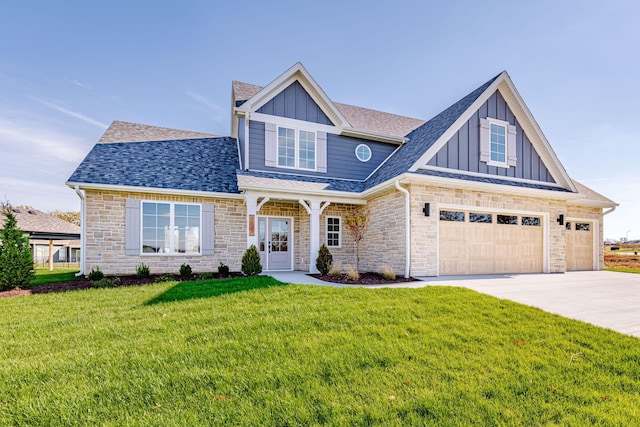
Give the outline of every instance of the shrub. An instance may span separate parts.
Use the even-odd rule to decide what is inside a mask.
[[[229,266],[226,265],[222,262],[220,262],[218,266],[218,273],[221,275],[228,275],[229,273]]]
[[[191,276],[192,274],[192,270],[190,266],[190,265],[184,263],[180,266],[179,273],[181,277],[184,277]]]
[[[34,275],[34,268],[32,251],[29,242],[29,237],[21,230],[17,228],[17,220],[13,212],[11,205],[5,202],[1,206],[1,210],[5,217],[4,224],[0,232],[0,275],[0,290],[6,290],[18,287],[29,285]]]
[[[213,279],[214,276],[213,273],[209,272],[204,272],[206,273],[203,273],[196,275],[196,280],[208,280]]]
[[[329,276],[334,277],[340,277],[342,274],[342,270],[341,272],[342,267],[341,262],[338,261],[337,263],[331,265],[331,267],[328,273]]]
[[[355,281],[359,279],[360,277],[359,272],[350,265],[348,264],[346,265],[345,266],[346,274],[348,278]]]
[[[383,264],[381,267],[381,273],[383,277],[387,280],[395,280],[396,278],[396,274],[392,267],[391,266],[387,264]]]
[[[260,263],[260,256],[255,245],[251,245],[245,252],[242,258],[242,264],[241,269],[244,274],[248,276],[254,276],[260,274],[262,271],[262,267]]]
[[[99,269],[99,265],[94,268],[96,269],[92,268],[88,275],[88,279],[91,281],[98,281],[104,278],[104,273]]]
[[[157,277],[156,276],[155,283],[157,283],[170,282],[175,281],[175,277],[169,274],[163,274]]]
[[[316,267],[322,275],[326,275],[329,271],[331,267],[333,260],[332,255],[326,245],[322,244],[319,250],[318,257],[316,261]]]
[[[140,263],[136,268],[136,277],[139,279],[149,277],[150,273],[150,269],[149,266],[143,263]]]
[[[93,287],[98,288],[108,288],[115,287],[120,285],[120,279],[116,277],[116,278],[111,279],[103,277],[94,281],[93,286]]]

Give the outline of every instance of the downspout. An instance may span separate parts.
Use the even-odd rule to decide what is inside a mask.
[[[404,278],[410,278],[410,244],[410,194],[408,190],[399,185],[399,180],[395,180],[395,187],[405,195],[405,271]]]
[[[75,275],[76,277],[83,276],[85,271],[86,247],[86,241],[85,237],[86,231],[86,210],[85,206],[86,202],[85,192],[82,190],[80,190],[78,185],[75,185],[75,191],[78,196],[81,200],[81,213],[80,217],[81,223],[81,232],[80,241],[81,245],[80,252],[80,271]]]

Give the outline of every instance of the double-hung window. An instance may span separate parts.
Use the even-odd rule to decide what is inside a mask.
[[[145,202],[142,205],[142,253],[171,254],[201,254],[201,206],[197,204],[192,204],[161,202]]]
[[[341,224],[340,217],[327,217],[327,230],[326,234],[328,247],[341,247]]]
[[[278,132],[277,165],[281,167],[312,170],[316,170],[316,133],[311,131],[297,130],[292,128],[278,127]]]

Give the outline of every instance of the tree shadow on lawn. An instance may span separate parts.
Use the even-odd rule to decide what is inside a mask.
[[[160,303],[217,297],[222,295],[251,290],[267,288],[275,286],[284,286],[289,284],[280,282],[269,276],[255,276],[248,277],[185,282],[179,282],[175,285],[159,295],[146,302],[144,305],[152,305]]]

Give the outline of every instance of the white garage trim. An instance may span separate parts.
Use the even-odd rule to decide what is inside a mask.
[[[528,215],[542,217],[543,235],[543,273],[550,273],[550,253],[549,244],[550,240],[549,236],[550,228],[550,214],[546,212],[531,211],[512,209],[493,208],[481,206],[459,205],[442,203],[444,204],[435,204],[436,220],[438,221],[436,237],[436,274],[440,277],[440,226],[439,213],[441,209],[449,210],[470,211],[479,211],[498,214],[508,213],[518,215]],[[591,219],[583,222],[592,222],[595,220]]]
[[[588,223],[592,224],[593,230],[593,236],[592,243],[593,247],[592,258],[592,267],[594,271],[598,271],[600,269],[599,264],[599,245],[600,237],[599,226],[599,222],[597,219],[589,218],[569,217],[565,217],[565,222],[574,222]]]

